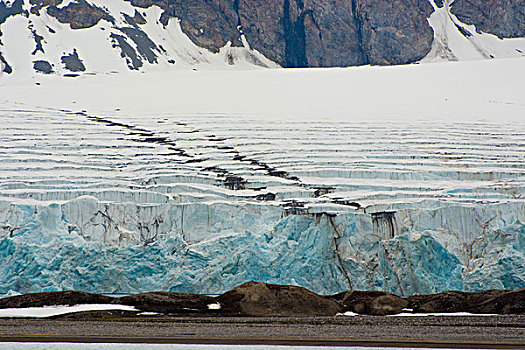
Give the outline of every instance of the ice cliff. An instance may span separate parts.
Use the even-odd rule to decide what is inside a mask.
[[[73,289],[101,293],[132,293],[157,290],[218,294],[250,280],[303,286],[323,295],[350,289],[379,289],[402,295],[452,290],[513,289],[525,286],[525,149],[523,122],[509,124],[486,121],[475,123],[429,121],[389,123],[321,119],[307,123],[290,120],[217,115],[108,116],[102,117],[40,109],[36,111],[13,110],[0,112],[0,291],[32,292]]]

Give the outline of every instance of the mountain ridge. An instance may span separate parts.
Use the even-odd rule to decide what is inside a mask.
[[[331,1],[273,0],[269,1],[253,0],[174,1],[126,0],[101,1],[97,0],[17,0],[0,2],[0,71],[9,74],[16,70],[63,74],[72,73],[61,58],[74,55],[85,62],[85,69],[72,72],[104,72],[145,69],[155,65],[168,69],[180,66],[197,66],[203,63],[226,67],[238,63],[266,67],[334,67],[368,65],[394,65],[437,60],[456,60],[523,56],[525,51],[525,31],[520,24],[525,19],[525,13],[518,0],[496,1],[449,1],[418,0],[402,1],[339,0]],[[101,57],[86,57],[95,55],[87,50],[98,50]]]

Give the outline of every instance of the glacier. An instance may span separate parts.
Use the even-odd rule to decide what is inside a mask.
[[[158,290],[219,294],[249,280],[301,286],[321,294],[331,294],[350,289],[378,289],[404,296],[450,290],[516,289],[525,287],[525,84],[524,38],[502,40],[461,22],[449,11],[450,0],[441,7],[430,1],[435,11],[428,20],[434,31],[433,50],[416,66],[315,69],[262,69],[279,66],[252,49],[244,36],[243,48],[226,45],[216,54],[194,45],[175,20],[165,26],[151,19],[141,28],[148,37],[167,50],[154,62],[144,59],[138,72],[131,72],[129,65],[108,37],[114,26],[103,21],[92,28],[75,31],[43,12],[41,17],[29,12],[29,1],[20,1],[28,16],[8,16],[2,26],[2,52],[15,74],[0,74],[0,294],[81,289],[93,293],[126,294]],[[107,6],[120,27],[136,10],[128,1],[94,1],[94,5]],[[70,79],[61,59],[78,52],[89,70]],[[46,75],[33,71],[34,59],[53,62],[55,74]],[[160,9],[154,6],[141,12],[149,19],[160,18]],[[458,30],[459,26],[472,35],[466,37]],[[127,43],[140,52],[136,43],[129,39]]]
[[[5,100],[0,115],[0,292],[20,293],[63,290],[124,294],[158,290],[212,294],[219,294],[249,280],[302,286],[321,294],[332,294],[349,289],[380,289],[403,296],[452,290],[514,289],[525,287],[525,119],[508,111],[523,109],[517,104],[498,104],[497,108],[511,119],[465,118],[438,119],[421,116],[421,107],[409,118],[367,120],[360,117],[335,117],[328,107],[324,115],[293,117],[277,109],[276,114],[202,113],[178,112],[172,99],[155,105],[146,113],[100,110],[106,93],[97,80],[92,91],[83,83],[92,104],[75,99],[90,111],[77,111],[65,103],[59,89],[72,90],[70,86],[48,84],[46,93],[36,86],[5,84],[0,89]],[[300,71],[261,72],[258,82],[273,74],[288,75],[311,74]],[[352,69],[345,71],[359,81],[364,69]],[[25,100],[17,88],[39,91]],[[202,72],[190,78],[216,77],[216,72]],[[381,68],[385,77],[400,68]],[[256,87],[255,99],[267,93]],[[169,102],[175,111],[158,113],[152,109],[170,110]],[[509,62],[523,68],[523,60]],[[243,102],[248,111],[254,104]],[[244,80],[252,71],[239,75]],[[404,70],[419,71],[416,66]]]

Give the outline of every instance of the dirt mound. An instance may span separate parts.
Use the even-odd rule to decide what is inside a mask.
[[[337,294],[331,297],[333,299],[342,305],[344,311],[350,311],[361,314],[376,315],[386,315],[399,313],[408,306],[408,302],[404,299],[389,293],[378,291],[352,291],[352,290]]]
[[[295,286],[286,286],[269,284],[258,282],[248,282],[218,297],[217,300],[221,305],[223,314],[250,316],[310,316],[333,315],[343,310],[337,302],[318,295],[304,288]]]
[[[409,305],[415,312],[436,313],[466,312],[474,310],[479,305],[489,300],[504,294],[509,291],[503,290],[486,290],[488,291],[470,293],[458,291],[449,291],[437,294],[412,296],[407,298]]]
[[[172,313],[181,314],[202,313],[211,311],[207,306],[215,302],[214,298],[209,296],[203,295],[185,293],[165,292],[149,292],[122,297],[115,299],[114,303],[133,306],[143,311],[156,312],[166,314]]]
[[[497,296],[484,301],[471,307],[471,311],[477,313],[506,314],[525,314],[525,288],[516,290],[503,293]]]
[[[33,293],[16,296],[8,297],[0,299],[0,308],[17,308],[36,307],[60,305],[96,304],[108,304],[113,302],[114,298],[107,296],[77,291],[65,291],[61,292],[53,292]]]

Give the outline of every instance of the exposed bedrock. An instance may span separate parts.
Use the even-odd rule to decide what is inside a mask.
[[[8,6],[5,2],[0,2],[0,26],[6,21],[9,17],[21,14],[23,13],[23,0],[15,0]],[[3,55],[1,49],[0,51],[0,74],[3,73],[12,74],[12,68]],[[3,44],[1,38],[3,34],[0,27],[0,49]]]
[[[59,8],[56,6],[49,6],[47,9],[47,13],[51,16],[56,18],[60,23],[68,23],[72,29],[76,29],[89,28],[97,24],[101,20],[105,20],[111,22],[115,21],[109,13],[98,7],[90,4],[84,0],[77,0],[77,2],[72,2],[65,7]],[[43,5],[36,5],[36,9]],[[61,1],[54,2],[58,5]],[[35,9],[35,7],[31,10]]]
[[[476,26],[477,30],[490,33],[505,38],[513,38],[525,36],[525,5],[523,0],[455,0],[451,5],[451,12],[458,17],[459,20],[467,24],[472,24]]]
[[[228,42],[235,46],[241,46],[241,34],[245,34],[251,47],[259,51],[268,58],[286,67],[321,66],[344,66],[368,64],[398,64],[414,62],[425,56],[430,50],[434,33],[428,24],[427,19],[433,10],[427,0],[392,1],[348,0],[321,1],[283,0],[253,0],[173,1],[129,0],[134,6],[145,7],[156,5],[165,9],[160,21],[166,23],[171,16],[181,19],[181,26],[184,32],[198,45],[216,52]]]
[[[433,11],[428,1],[422,0],[397,0],[393,1],[363,0],[355,0],[355,16],[358,27],[358,38],[361,42],[363,53],[367,59],[367,63],[384,65],[393,64],[402,64],[420,60],[430,51],[433,38],[433,31],[428,24],[427,19]]]
[[[166,26],[171,18],[177,18],[184,33],[198,46],[216,52],[229,43],[233,46],[243,46],[242,34],[246,37],[248,44],[271,60],[285,67],[314,67],[405,64],[415,62],[423,58],[430,52],[435,35],[427,20],[434,10],[429,0],[334,0],[330,1],[314,0],[196,0],[189,1],[177,0],[123,0],[138,8],[160,7],[163,11],[158,21]],[[478,30],[504,37],[516,37],[525,36],[525,8],[520,0],[489,1],[473,0],[457,0],[451,3],[451,11],[464,23],[476,25]],[[84,0],[78,0],[63,7],[62,0],[30,0],[32,14],[39,14],[43,11],[76,29],[89,28],[104,20],[114,23],[117,15]],[[435,1],[437,7],[445,6],[442,1]]]

